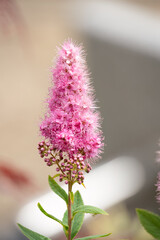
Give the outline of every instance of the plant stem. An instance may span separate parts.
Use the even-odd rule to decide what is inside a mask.
[[[69,176],[70,178],[68,184],[68,228],[69,226],[68,231],[68,240],[71,240],[71,229],[72,219],[71,204],[72,204],[71,201],[71,195],[70,195],[72,191],[72,187],[71,176],[71,171]]]
[[[57,160],[56,163],[62,173],[63,175],[64,173],[64,172],[58,162]]]

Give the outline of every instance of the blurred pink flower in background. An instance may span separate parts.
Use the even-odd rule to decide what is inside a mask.
[[[157,182],[156,187],[157,187],[156,192],[157,190],[157,196],[156,197],[158,202],[160,203],[160,172],[158,172],[157,178]],[[160,160],[160,151],[157,151],[156,153],[157,155],[156,160],[159,164]],[[159,142],[159,147],[160,145],[160,140]]]
[[[37,188],[33,182],[33,179],[30,178],[26,172],[20,170],[13,166],[7,164],[3,162],[1,162],[0,165],[0,192],[4,194],[10,195],[15,198],[22,199],[26,197],[26,195],[33,193],[33,191],[37,190]]]
[[[12,27],[17,31],[19,36],[21,36],[25,35],[26,27],[26,25],[20,9],[18,5],[15,0],[0,0],[0,28],[3,34],[8,35],[11,33],[12,29]]]

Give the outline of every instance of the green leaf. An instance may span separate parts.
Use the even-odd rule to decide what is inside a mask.
[[[49,183],[49,184],[52,190],[60,197],[66,202],[67,205],[68,203],[68,196],[64,189],[60,187],[58,183],[57,183],[50,175],[48,179]]]
[[[73,218],[71,232],[71,239],[72,239],[77,235],[80,230],[83,223],[84,217],[84,213],[79,212],[81,213],[75,214],[77,215]],[[76,191],[75,195],[74,196],[74,203],[72,209],[73,212],[78,206],[82,206],[84,205],[81,195],[79,191]]]
[[[99,235],[94,235],[81,238],[74,239],[77,240],[85,240],[99,238],[106,237],[110,235],[111,233],[107,234]]]
[[[53,179],[61,175],[59,174],[57,174],[52,177]]]
[[[76,208],[73,212],[73,216],[78,213],[81,212],[86,213],[90,213],[95,215],[100,214],[104,215],[108,215],[108,213],[101,209],[93,206],[87,205],[82,205],[84,206],[80,206]]]
[[[72,204],[73,204],[74,200],[74,196],[73,192],[70,192],[70,196]]]
[[[62,221],[64,225],[68,225],[68,210],[66,210],[63,217]]]
[[[37,233],[27,228],[26,228],[20,224],[18,224],[19,227],[22,232],[28,239],[33,240],[51,240],[51,239]]]
[[[80,230],[83,223],[84,215],[84,213],[80,213],[82,212],[79,213],[78,212],[72,221],[71,235],[71,239],[73,239],[77,234]],[[72,206],[72,213],[78,206],[83,205],[83,201],[81,196],[79,192],[80,191],[76,191],[76,193],[74,195],[74,202]],[[63,224],[68,225],[68,209],[64,214],[63,221],[62,219],[63,223]],[[64,231],[66,235],[66,237],[68,233],[64,228]]]
[[[160,240],[160,216],[157,215],[153,213],[143,209],[136,209],[136,211],[141,223],[147,232],[153,236],[155,238],[159,240]]]
[[[36,204],[38,205],[38,207],[43,214],[52,219],[56,221],[61,224],[64,228],[68,229],[68,226],[64,224],[63,223],[62,221],[52,215],[47,213],[43,208],[40,203]]]

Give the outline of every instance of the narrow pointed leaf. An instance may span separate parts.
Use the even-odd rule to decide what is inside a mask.
[[[33,240],[51,240],[51,239],[37,233],[25,227],[20,224],[18,224],[19,227],[21,231],[28,239]]]
[[[77,214],[76,215],[72,221],[71,235],[71,239],[73,239],[77,234],[80,230],[83,223],[84,215],[84,213],[81,213],[81,212]],[[83,205],[83,201],[81,196],[79,192],[80,191],[76,191],[76,193],[74,195],[74,202],[72,206],[72,213],[78,206]],[[68,212],[67,210],[64,214],[63,221],[62,219],[63,223],[63,224],[68,225]],[[64,228],[64,231],[66,235],[66,237],[68,233]]]
[[[158,240],[160,240],[160,216],[157,215],[153,213],[143,209],[136,209],[137,214],[141,223],[147,232],[152,235],[152,236]]]
[[[38,203],[38,207],[43,214],[52,219],[56,221],[61,224],[64,228],[68,229],[68,226],[64,224],[63,223],[62,221],[50,214],[46,212],[43,208],[40,203]]]
[[[81,213],[81,212],[77,214],[74,218],[72,222],[71,236],[71,240],[72,239],[77,235],[80,230],[83,223],[84,217],[84,213]],[[78,206],[82,206],[84,205],[81,195],[79,191],[76,191],[75,195],[74,196],[74,203],[72,209],[73,212]]]
[[[66,202],[67,205],[68,203],[68,196],[64,189],[60,187],[58,183],[57,183],[50,175],[48,179],[49,183],[49,184],[52,190],[60,197]]]
[[[68,225],[68,210],[66,210],[63,216],[63,217],[62,221],[64,225]]]
[[[53,179],[61,175],[59,174],[57,174],[53,176]]]
[[[99,235],[94,235],[81,238],[74,239],[77,240],[86,240],[93,239],[106,237],[110,235],[111,233],[107,234]]]
[[[70,192],[70,196],[72,204],[73,204],[74,200],[74,196],[73,192]]]
[[[94,215],[100,214],[104,215],[108,215],[108,213],[101,209],[93,206],[87,205],[82,205],[84,206],[80,206],[76,208],[73,212],[73,216],[74,215],[80,212],[86,213],[90,213]]]

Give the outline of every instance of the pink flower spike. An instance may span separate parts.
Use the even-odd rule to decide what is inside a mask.
[[[64,172],[73,170],[73,174],[76,174],[77,170],[82,170],[86,168],[87,173],[92,169],[89,164],[86,166],[86,162],[91,162],[99,157],[102,151],[103,145],[103,137],[100,128],[100,117],[99,113],[95,111],[95,104],[93,94],[93,89],[91,86],[89,76],[83,56],[83,47],[75,45],[72,41],[66,41],[61,47],[58,52],[54,68],[52,70],[52,85],[49,92],[49,96],[47,100],[48,108],[43,121],[40,126],[40,131],[43,137],[46,139],[47,143],[43,142],[39,143],[41,154],[45,149],[44,155],[51,154],[59,157]],[[65,165],[70,164],[70,167]],[[66,172],[67,176],[70,173]]]
[[[157,193],[157,197],[156,195],[157,201],[158,202],[160,203],[160,173],[159,171],[157,178],[157,185],[156,183],[157,189],[156,188]]]

